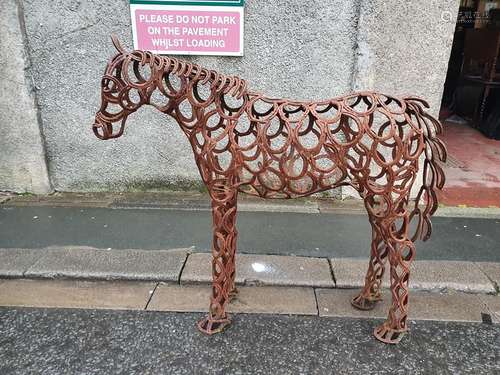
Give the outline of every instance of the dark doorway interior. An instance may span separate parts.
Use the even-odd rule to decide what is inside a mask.
[[[449,161],[444,165],[447,181],[440,200],[446,205],[461,205],[487,207],[500,205],[500,1],[472,0],[462,0],[459,12],[444,90],[440,116],[444,126],[445,133],[443,137],[449,151]]]

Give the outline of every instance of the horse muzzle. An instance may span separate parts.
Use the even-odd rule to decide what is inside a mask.
[[[101,118],[98,113],[96,116],[95,122],[92,127],[93,131],[97,138],[104,140],[116,138],[120,137],[123,134],[125,122],[123,119],[118,129],[115,129],[112,122],[106,121]]]

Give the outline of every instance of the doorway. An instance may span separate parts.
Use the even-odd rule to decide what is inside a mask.
[[[448,148],[449,158],[444,167],[447,181],[441,196],[441,202],[445,205],[460,205],[480,207],[500,206],[500,22],[500,0],[461,0],[440,112],[440,118],[444,126],[444,140]]]

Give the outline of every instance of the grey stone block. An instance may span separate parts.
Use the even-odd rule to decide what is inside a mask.
[[[253,255],[241,254],[236,256],[236,282],[240,284],[287,285],[301,286],[334,287],[329,265],[326,259],[301,257],[262,255]],[[211,254],[196,253],[189,256],[181,276],[181,283],[196,282],[212,282],[211,269]]]
[[[46,250],[46,255],[27,270],[25,277],[48,277],[55,278],[60,277],[94,279],[117,279],[171,281],[177,281],[188,252],[188,249],[164,250],[111,250],[77,247],[79,248],[56,248]]]
[[[13,195],[7,192],[1,192],[0,190],[0,204],[2,204],[8,201],[12,198]]]
[[[482,321],[481,313],[487,311],[486,307],[481,302],[479,296],[471,294],[454,292],[441,294],[422,291],[414,291],[410,293],[410,302],[409,313],[410,319],[423,320],[464,321],[478,322]],[[362,311],[355,308],[350,304],[351,299],[357,292],[352,290],[330,289],[316,289],[319,315],[324,316],[368,318],[385,318],[388,313],[391,302],[391,298],[389,294],[370,311]]]
[[[498,291],[500,287],[500,263],[492,262],[476,262],[477,265],[484,273],[494,284]]]
[[[154,282],[108,282],[72,280],[24,280],[0,280],[0,306],[16,306],[62,308],[110,309],[128,309],[141,310],[145,308],[156,285]]]
[[[437,291],[447,289],[475,293],[494,293],[495,289],[489,280],[473,262],[457,261],[416,261],[412,263],[410,271],[410,289],[435,290]],[[334,275],[337,287],[342,288],[358,288],[364,286],[364,280],[368,265],[368,259],[335,258],[331,260]],[[389,265],[387,262],[386,271],[383,280],[383,286],[390,287],[389,276]]]
[[[211,289],[210,285],[184,285],[166,284],[160,283],[156,289],[146,310],[157,311],[195,312],[204,312],[208,311]]]
[[[410,280],[410,287],[415,289],[434,290],[452,289],[454,290],[475,293],[494,293],[495,289],[490,281],[474,263],[462,261],[416,261],[411,271]]]
[[[312,288],[296,287],[271,287],[265,286],[263,287],[240,287],[240,292],[235,300],[230,303],[228,311],[236,313],[259,313],[282,314],[317,315],[317,309],[314,291]]]
[[[488,312],[492,318],[492,322],[496,323],[500,323],[500,296],[498,295],[479,295],[479,299],[480,298],[482,303],[484,304],[486,312]]]
[[[342,258],[332,258],[330,260],[336,285],[339,288],[358,288],[363,286],[368,265],[368,259]],[[388,284],[388,272],[384,276],[383,282],[386,287]]]
[[[261,313],[284,314],[317,315],[316,301],[313,288],[291,287],[271,287],[267,286],[259,287],[249,287],[243,286],[238,288],[239,292],[236,298],[229,303],[227,307],[227,311],[233,313]],[[207,285],[182,285],[160,284],[156,290],[148,306],[148,310],[190,312],[188,311],[206,312],[208,308],[211,290],[211,287]]]
[[[0,277],[22,277],[27,269],[35,263],[42,256],[43,252],[38,249],[28,249],[2,248],[0,251]]]
[[[0,90],[0,190],[8,190],[18,192],[46,193],[52,190],[49,180],[41,131],[38,119],[38,113],[32,78],[32,71],[27,51],[22,11],[19,7],[20,1],[12,0],[5,0],[0,2],[0,61],[2,68]]]

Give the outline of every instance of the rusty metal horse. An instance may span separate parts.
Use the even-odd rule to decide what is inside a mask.
[[[197,166],[212,200],[213,230],[212,264],[213,284],[208,316],[198,322],[198,329],[207,334],[219,333],[231,322],[225,308],[236,291],[235,283],[236,221],[238,192],[244,192],[266,198],[287,198],[302,197],[341,186],[352,186],[364,201],[372,229],[371,253],[364,287],[352,301],[354,307],[364,310],[372,309],[381,298],[381,282],[387,258],[390,265],[392,303],[386,321],[374,330],[376,338],[387,343],[398,343],[407,330],[409,266],[415,256],[415,241],[419,238],[428,239],[431,233],[430,217],[437,208],[436,190],[444,186],[444,174],[438,162],[446,159],[446,147],[437,137],[442,131],[442,125],[424,109],[429,107],[424,100],[414,97],[398,98],[375,92],[360,92],[323,101],[295,101],[270,98],[249,90],[245,81],[237,77],[224,75],[183,60],[138,50],[128,52],[112,37],[117,53],[108,64],[101,82],[102,102],[93,126],[94,134],[102,140],[122,136],[127,117],[147,103],[175,119],[191,144]],[[422,176],[416,199],[410,200],[410,191],[417,182],[419,170]]]

